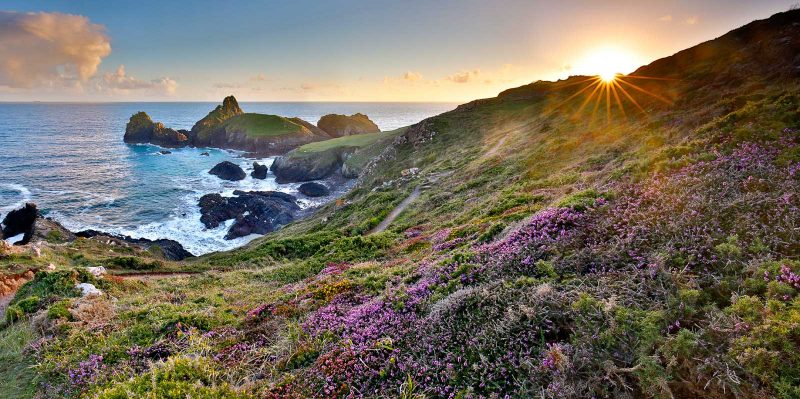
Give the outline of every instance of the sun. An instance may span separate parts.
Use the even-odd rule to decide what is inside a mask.
[[[617,75],[617,73],[611,72],[601,72],[598,76],[602,81],[606,83],[610,83],[614,81]]]
[[[617,75],[629,73],[636,69],[640,64],[636,56],[626,49],[615,46],[608,45],[592,49],[580,60],[576,66],[575,71],[581,74],[597,76],[605,83],[612,83],[617,77]]]

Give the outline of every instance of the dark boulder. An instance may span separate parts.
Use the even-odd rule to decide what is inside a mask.
[[[24,234],[22,241],[18,244],[27,244],[33,235],[35,223],[38,216],[38,212],[36,204],[32,203],[26,203],[24,207],[9,212],[4,218],[2,222],[2,232],[4,237],[8,238],[16,236],[20,234]]]
[[[162,239],[152,240],[141,238],[136,239],[129,236],[113,234],[103,232],[95,230],[85,230],[74,234],[79,237],[97,239],[101,240],[106,239],[111,240],[130,245],[160,256],[167,260],[180,261],[194,256],[182,246],[179,242],[168,239]]]
[[[244,179],[246,176],[246,174],[242,168],[235,164],[228,161],[224,161],[219,163],[210,170],[209,173],[218,177],[225,180],[236,181]]]
[[[201,156],[209,156],[211,155],[207,152],[204,152],[199,155]]]
[[[216,228],[227,220],[236,219],[226,234],[225,239],[232,239],[253,234],[266,234],[275,230],[284,225],[293,221],[300,208],[296,203],[296,198],[288,194],[273,191],[257,192],[247,192],[236,190],[233,197],[223,197],[218,194],[207,194],[200,199],[199,204],[201,211],[201,222],[208,228]]]
[[[330,190],[326,186],[319,183],[313,182],[309,182],[303,184],[299,186],[298,191],[303,194],[309,197],[319,197],[326,196],[330,194]]]
[[[172,152],[167,150],[162,150],[158,152],[161,154],[164,155],[172,154]]]
[[[268,171],[269,168],[265,165],[259,164],[258,162],[254,162],[253,165],[253,169],[254,169],[251,173],[251,177],[258,179],[266,179]]]

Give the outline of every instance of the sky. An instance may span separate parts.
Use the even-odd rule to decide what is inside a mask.
[[[460,102],[495,96],[502,90],[540,80],[555,80],[578,74],[599,74],[607,71],[629,73],[641,65],[718,36],[747,23],[789,9],[800,0],[626,1],[618,0],[576,1],[494,0],[382,1],[303,1],[71,1],[3,0],[0,4],[0,101],[218,101],[232,93],[241,101],[385,101]]]

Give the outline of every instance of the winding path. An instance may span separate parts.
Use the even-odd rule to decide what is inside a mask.
[[[505,135],[504,137],[500,138],[496,144],[488,151],[484,154],[484,157],[488,158],[496,154],[498,150],[502,147],[506,140],[506,139]]]
[[[153,280],[176,277],[180,277],[189,276],[202,273],[203,272],[191,271],[175,271],[171,272],[142,272],[122,274],[112,274],[113,276],[125,279],[134,279],[146,281],[147,280]]]
[[[8,295],[2,296],[0,296],[0,317],[5,320],[5,311],[11,301],[14,297],[13,293]]]
[[[409,196],[407,197],[390,212],[388,216],[375,227],[368,232],[368,234],[372,234],[382,232],[407,208],[409,204],[419,197],[420,193],[420,186],[417,186]]]

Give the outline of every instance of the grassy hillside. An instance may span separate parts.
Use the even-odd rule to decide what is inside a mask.
[[[287,118],[275,115],[251,113],[245,113],[243,114],[234,116],[226,120],[222,125],[227,132],[244,132],[250,137],[256,138],[259,137],[272,137],[305,132],[306,128],[294,123]]]
[[[309,217],[235,251],[209,255],[183,265],[204,273],[143,280],[110,278],[94,281],[110,295],[82,300],[58,282],[87,279],[80,266],[103,262],[99,251],[81,263],[80,249],[45,249],[71,252],[57,273],[42,274],[14,297],[21,316],[2,332],[31,343],[24,358],[34,365],[28,377],[44,397],[191,397],[547,398],[795,398],[800,396],[800,163],[800,96],[794,55],[800,53],[800,11],[790,11],[733,32],[714,41],[658,61],[608,86],[584,76],[514,88],[495,98],[475,101],[362,147],[373,155],[353,191]],[[367,234],[417,187],[421,193],[383,233]],[[0,379],[17,378],[20,368],[0,369]],[[327,148],[331,140],[302,147],[311,152]],[[19,358],[13,348],[0,356]]]
[[[297,148],[290,153],[294,156],[308,156],[335,148],[346,147],[353,147],[362,148],[395,136],[403,132],[404,128],[378,133],[370,133],[341,137],[307,144]]]

